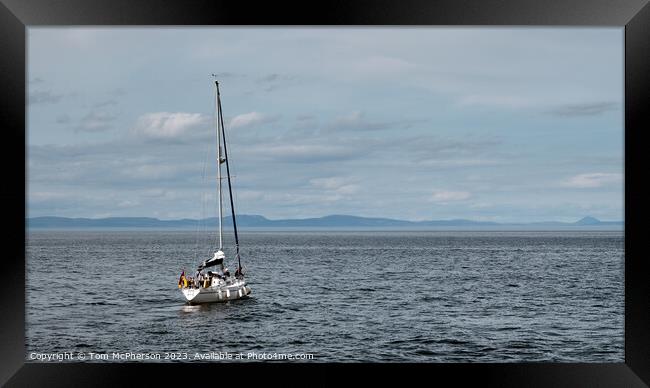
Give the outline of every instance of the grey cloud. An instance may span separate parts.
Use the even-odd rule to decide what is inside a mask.
[[[80,216],[87,217],[129,216],[141,213],[143,206],[152,206],[146,210],[160,209],[159,217],[180,218],[190,215],[197,216],[198,212],[192,208],[199,199],[195,193],[179,190],[157,189],[148,188],[131,190],[109,191],[86,186],[83,190],[74,191],[58,189],[45,190],[40,188],[30,188],[30,201],[28,211],[30,215],[55,214],[63,216],[76,217]],[[188,212],[179,213],[174,205],[179,205],[186,208]],[[149,195],[153,191],[159,191],[160,195]]]
[[[66,114],[61,114],[63,115],[59,115],[56,119],[56,123],[59,124],[67,124],[71,122],[71,120],[70,116]]]
[[[99,132],[106,131],[112,129],[111,123],[118,118],[113,114],[102,111],[91,111],[85,116],[81,119],[79,125],[75,128],[77,131],[94,132]]]
[[[386,144],[385,148],[389,150],[394,149],[393,154],[403,154],[407,159],[420,164],[434,167],[445,168],[452,168],[468,166],[477,166],[497,163],[493,158],[498,155],[494,153],[494,149],[503,142],[496,137],[454,138],[444,138],[435,136],[423,135],[421,136],[414,136],[400,139],[397,144]]]
[[[285,75],[281,75],[276,73],[272,73],[261,77],[256,80],[260,83],[268,83],[272,82],[286,80],[290,80],[294,78],[291,76]]]
[[[30,93],[28,99],[29,104],[51,104],[58,103],[64,96],[59,94],[55,94],[50,91],[42,90],[38,90]]]
[[[286,86],[295,85],[298,81],[297,77],[290,75],[280,74],[276,73],[272,73],[258,78],[256,81],[266,92],[270,92]]]
[[[350,120],[334,120],[324,131],[313,130],[315,125],[297,125],[287,130],[283,135],[273,138],[252,137],[240,140],[251,153],[245,158],[285,161],[311,162],[307,156],[314,157],[314,162],[365,159],[374,159],[381,154],[389,154],[393,156],[390,163],[422,163],[442,167],[454,167],[487,163],[496,163],[495,159],[504,160],[503,156],[497,152],[497,147],[504,142],[498,136],[488,136],[444,137],[432,135],[402,136],[394,137],[385,132],[378,136],[372,136],[372,131],[387,128],[396,128],[418,121],[405,119],[399,122],[378,122],[363,120],[358,116]],[[383,158],[376,163],[386,163]],[[312,120],[305,120],[306,124]]]
[[[596,103],[573,104],[562,106],[548,111],[547,113],[555,116],[564,117],[593,116],[601,114],[607,111],[618,109],[618,103],[614,102],[594,102]]]
[[[366,119],[364,113],[360,111],[354,111],[346,115],[338,117],[324,127],[324,130],[328,132],[349,131],[374,131],[395,128],[404,129],[408,129],[419,123],[423,123],[429,120],[424,119],[404,119],[397,121],[376,121]]]
[[[344,116],[338,117],[331,123],[325,126],[325,131],[336,131],[357,130],[366,131],[386,129],[390,127],[390,123],[386,122],[375,122],[366,120],[363,113],[358,111],[356,111]]]
[[[187,159],[186,155],[192,152],[194,147],[161,144],[145,147],[138,139],[132,138],[106,142],[69,145],[46,145],[30,146],[28,150],[29,159],[28,176],[31,183],[52,186],[68,186],[73,191],[83,187],[103,188],[109,190],[116,187],[136,188],[145,187],[152,183],[168,187],[187,187],[189,182],[197,179],[204,158]],[[197,186],[196,182],[189,186]]]

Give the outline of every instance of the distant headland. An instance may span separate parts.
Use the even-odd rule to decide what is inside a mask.
[[[294,229],[298,228],[339,229],[360,229],[367,228],[371,229],[420,230],[566,230],[622,230],[624,226],[624,221],[601,221],[593,217],[588,216],[574,222],[558,222],[554,221],[525,223],[502,223],[461,219],[420,221],[411,221],[386,218],[377,218],[346,215],[332,215],[316,218],[292,219],[271,219],[258,215],[238,215],[237,220],[238,227],[258,229]],[[145,217],[73,218],[50,216],[26,218],[26,226],[30,229],[90,229],[94,228],[175,229],[187,230],[192,228],[196,229],[198,224],[205,227],[217,226],[218,218],[163,220]],[[224,218],[225,225],[231,225],[231,218]]]

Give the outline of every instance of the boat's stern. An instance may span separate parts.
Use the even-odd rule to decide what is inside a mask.
[[[200,288],[190,288],[186,287],[181,289],[181,290],[187,301],[191,301],[196,298],[196,297],[200,292]]]

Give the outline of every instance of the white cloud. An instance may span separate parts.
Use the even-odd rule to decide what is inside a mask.
[[[343,195],[355,194],[359,191],[360,187],[359,185],[350,183],[349,179],[341,177],[331,177],[327,178],[316,178],[309,181],[314,188],[335,192],[336,194]]]
[[[172,138],[177,137],[186,133],[192,129],[204,124],[208,122],[208,118],[200,113],[188,113],[178,112],[176,113],[162,112],[144,114],[138,118],[135,125],[132,129],[133,132],[154,138]]]
[[[140,205],[140,201],[139,201],[124,200],[117,203],[117,207],[124,208],[132,208]]]
[[[611,184],[617,184],[622,182],[622,173],[587,173],[585,174],[580,174],[572,177],[563,182],[562,181],[562,186],[573,188],[596,188]]]
[[[354,147],[348,147],[341,145],[307,144],[275,144],[269,144],[254,146],[242,150],[244,154],[253,157],[259,157],[281,161],[299,161],[309,163],[313,163],[330,160],[339,160],[353,158],[357,152]]]
[[[229,123],[229,127],[233,129],[247,127],[277,121],[278,117],[274,116],[267,115],[256,112],[251,112],[239,115],[232,118]]]
[[[329,190],[333,190],[337,189],[341,187],[345,184],[345,179],[341,177],[330,177],[328,178],[316,178],[310,180],[311,185],[317,188],[325,189]]]
[[[445,203],[465,200],[471,197],[471,193],[464,191],[453,191],[435,190],[429,199],[431,202]]]

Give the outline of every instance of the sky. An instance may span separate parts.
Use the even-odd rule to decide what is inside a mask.
[[[61,28],[29,27],[28,32],[27,216],[199,218],[216,216],[216,176],[215,93],[212,72],[219,78],[237,214],[259,214],[271,219],[318,217],[337,214],[416,220],[466,219],[502,222],[575,221],[588,215],[604,220],[623,220],[624,192],[623,28],[450,28],[446,27],[388,28],[211,28]]]

